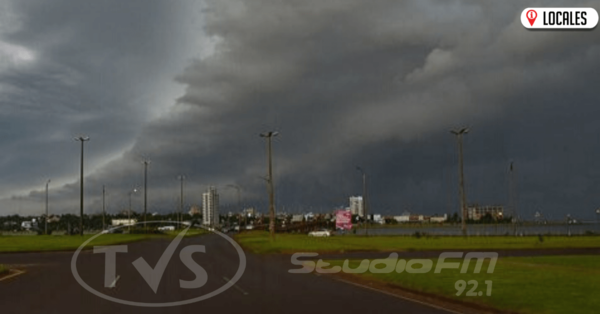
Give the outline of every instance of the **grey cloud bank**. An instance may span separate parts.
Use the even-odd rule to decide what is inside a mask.
[[[127,190],[142,183],[141,155],[151,159],[149,199],[152,211],[172,210],[178,193],[177,174],[184,173],[189,177],[186,196],[188,203],[199,203],[201,190],[210,183],[221,187],[233,182],[243,186],[246,203],[262,206],[265,202],[265,150],[258,133],[276,129],[282,134],[274,142],[277,208],[325,210],[347,203],[347,196],[361,193],[360,176],[354,169],[359,164],[369,172],[371,206],[375,212],[394,214],[406,209],[431,214],[458,210],[455,142],[448,129],[468,124],[473,131],[465,138],[467,201],[485,204],[507,204],[508,194],[508,162],[516,161],[519,213],[529,219],[537,209],[557,220],[569,214],[589,219],[600,203],[597,115],[600,44],[598,31],[566,32],[538,32],[525,30],[519,22],[520,2],[426,1],[287,1],[209,1],[193,10],[180,3],[132,2],[95,5],[54,2],[50,11],[36,2],[13,7],[21,22],[18,30],[7,30],[1,42],[31,50],[36,61],[0,69],[0,97],[5,128],[0,140],[5,152],[0,187],[12,194],[28,194],[20,199],[22,212],[35,213],[41,208],[42,186],[47,177],[60,177],[67,185],[52,191],[56,211],[77,212],[78,147],[70,139],[81,132],[93,137],[88,146],[87,211],[97,211],[102,183],[111,191],[112,210],[123,209]],[[9,198],[2,203],[2,213],[17,212],[19,200]],[[234,201],[233,191],[223,191],[225,203]],[[570,3],[574,6],[597,6],[598,1]],[[39,182],[39,191],[24,192]]]

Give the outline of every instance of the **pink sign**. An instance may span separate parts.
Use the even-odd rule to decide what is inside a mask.
[[[344,229],[348,230],[352,229],[352,216],[350,211],[344,210],[339,210],[337,211],[336,212],[336,229]]]

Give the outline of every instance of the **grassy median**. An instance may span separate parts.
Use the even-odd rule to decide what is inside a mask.
[[[484,263],[482,270],[479,274],[473,274],[474,260],[470,264],[470,269],[466,274],[461,274],[459,269],[443,269],[441,273],[435,274],[433,269],[429,272],[421,274],[409,274],[405,271],[400,273],[394,272],[386,274],[375,274],[368,272],[350,275],[368,281],[376,281],[395,285],[413,290],[431,293],[458,300],[490,306],[503,310],[524,313],[595,313],[600,307],[600,299],[596,296],[600,288],[600,268],[600,256],[542,256],[540,257],[514,257],[498,259],[496,266],[492,274],[487,273],[488,262]],[[466,296],[467,291],[471,290],[474,284],[469,284],[460,296],[455,295],[459,292],[455,286],[458,280],[468,281],[473,280],[477,281],[478,285],[474,292],[482,291],[482,296]],[[485,280],[491,281],[491,296],[486,296],[487,286]],[[350,268],[356,268],[362,261],[349,261]],[[343,265],[343,260],[327,261],[333,265]],[[434,269],[437,262],[434,258]]]
[[[83,243],[95,235],[87,234],[82,237],[77,235],[70,236],[62,235],[42,235],[22,236],[16,235],[4,236],[0,236],[0,252],[29,252],[52,251],[64,251],[75,250]],[[95,245],[110,245],[133,242],[164,237],[175,238],[182,230],[176,230],[174,231],[167,231],[162,234],[104,234],[95,239],[85,247],[89,248]],[[189,229],[184,237],[201,236],[210,232],[203,229]]]
[[[63,236],[43,235],[41,236],[0,236],[0,252],[56,251],[74,250],[94,235],[74,236]],[[159,237],[156,235],[134,234],[106,234],[95,239],[86,246],[89,247],[96,245],[108,245],[132,242]]]
[[[422,237],[418,238],[413,236],[372,236],[368,237],[351,235],[335,236],[327,238],[319,238],[309,237],[305,234],[276,234],[276,241],[271,241],[267,232],[260,231],[236,234],[237,241],[245,248],[256,253],[263,253],[328,252],[376,251],[409,251],[455,249],[475,250],[480,249],[549,249],[568,248],[600,248],[600,236],[575,236],[571,237],[561,236],[545,236],[542,242],[537,236],[517,237],[508,236],[488,237]]]

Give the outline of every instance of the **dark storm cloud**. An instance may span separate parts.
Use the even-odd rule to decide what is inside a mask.
[[[542,210],[557,219],[568,213],[589,218],[600,201],[596,196],[600,171],[595,144],[600,130],[596,122],[598,97],[597,86],[600,51],[598,32],[534,32],[524,29],[519,20],[522,4],[515,2],[434,1],[209,1],[203,12],[204,33],[216,42],[214,53],[195,61],[174,79],[187,89],[170,110],[142,127],[133,149],[90,176],[89,188],[97,192],[103,181],[112,183],[122,202],[126,189],[141,182],[141,155],[151,159],[152,205],[155,210],[172,209],[178,190],[177,173],[188,174],[188,203],[199,202],[199,194],[209,183],[221,187],[225,202],[233,202],[233,194],[222,187],[233,182],[242,186],[248,203],[264,205],[265,143],[257,134],[272,129],[282,133],[274,141],[277,208],[326,210],[347,203],[347,196],[361,193],[360,176],[354,166],[363,166],[369,174],[371,204],[374,212],[399,213],[404,209],[431,214],[457,211],[457,157],[455,140],[448,129],[469,124],[472,130],[465,138],[467,197],[470,202],[507,205],[509,160],[515,160],[520,213],[529,219],[535,210]],[[148,58],[148,49],[123,45],[143,58]],[[148,44],[142,30],[132,27],[131,37],[142,31],[141,45]],[[125,7],[115,15],[129,17],[132,9]],[[597,2],[579,2],[577,6],[597,6]],[[103,58],[109,68],[120,64]],[[135,66],[123,75],[139,74]],[[102,51],[105,43],[89,44]],[[95,116],[93,107],[83,111]],[[143,108],[132,104],[131,111]],[[80,34],[94,33],[84,28]]]

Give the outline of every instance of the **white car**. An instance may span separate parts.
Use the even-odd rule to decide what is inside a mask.
[[[310,237],[329,237],[332,235],[330,230],[322,229],[321,230],[313,231],[309,232],[308,235]]]

